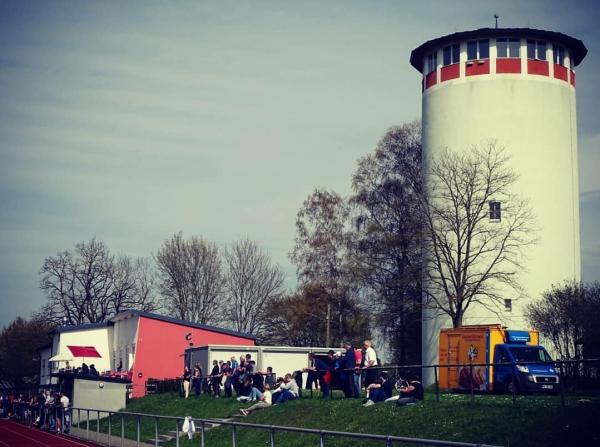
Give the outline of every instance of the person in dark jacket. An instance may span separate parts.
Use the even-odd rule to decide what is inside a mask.
[[[424,400],[424,390],[422,385],[417,377],[416,377],[408,381],[408,386],[400,388],[400,398],[396,402],[396,406],[401,406],[418,403]]]
[[[387,373],[381,372],[378,379],[377,383],[370,384],[367,388],[367,393],[368,397],[367,401],[362,405],[366,407],[373,405],[378,402],[382,402],[391,397],[392,393],[392,385],[388,378]]]
[[[217,360],[213,360],[213,368],[211,372],[211,375],[210,380],[212,385],[212,389],[214,394],[216,398],[220,398],[220,386],[221,378],[219,365]]]
[[[359,397],[355,395],[354,379],[355,357],[355,353],[354,349],[350,343],[345,343],[343,346],[345,350],[345,353],[340,362],[340,379],[343,391],[346,398]]]

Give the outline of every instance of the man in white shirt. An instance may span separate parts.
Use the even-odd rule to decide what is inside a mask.
[[[364,340],[363,346],[365,349],[365,362],[364,366],[365,370],[365,388],[371,384],[377,382],[377,367],[378,365],[376,353],[372,346],[372,342],[369,340]]]
[[[274,405],[285,403],[286,401],[296,399],[299,394],[299,390],[298,385],[295,380],[292,379],[292,375],[289,373],[284,376],[284,382],[280,386],[280,391],[274,403]]]

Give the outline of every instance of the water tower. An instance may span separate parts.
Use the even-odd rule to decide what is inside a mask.
[[[526,270],[521,278],[526,296],[514,301],[506,300],[502,319],[480,307],[469,308],[463,324],[503,323],[514,328],[528,327],[523,315],[524,306],[553,284],[568,280],[580,280],[579,197],[576,110],[576,80],[574,68],[586,57],[587,49],[581,41],[561,33],[527,28],[485,28],[472,31],[459,32],[430,40],[412,51],[410,62],[422,75],[422,116],[424,157],[434,157],[445,148],[458,151],[493,140],[506,149],[510,157],[511,168],[519,174],[518,193],[528,198],[535,214],[539,242],[527,252]],[[433,318],[425,312],[423,324],[423,364],[437,363],[439,328],[450,326],[449,319]],[[424,372],[426,384],[433,382],[432,376]]]

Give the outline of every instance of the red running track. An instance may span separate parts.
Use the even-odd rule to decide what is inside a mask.
[[[54,434],[37,429],[27,427],[13,421],[5,420],[0,420],[0,447],[97,447],[100,445],[86,441],[77,440],[60,435]]]

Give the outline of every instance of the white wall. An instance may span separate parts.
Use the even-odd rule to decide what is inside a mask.
[[[79,378],[75,378],[74,382],[72,406],[76,408],[95,409],[109,411],[117,411],[126,407],[126,383],[103,382],[102,380],[88,380]],[[73,423],[77,423],[78,412],[73,409]],[[81,421],[87,420],[87,413],[81,411]],[[96,419],[96,413],[90,413],[90,419]],[[106,415],[101,415],[101,417],[106,417]]]
[[[127,317],[116,320],[113,328],[111,343],[111,359],[112,369],[116,370],[120,360],[122,359],[123,371],[129,370],[133,366],[135,349],[135,345],[137,338],[137,334],[139,317],[135,316],[127,315]]]
[[[40,381],[40,385],[46,385],[50,384],[51,379],[50,375],[52,367],[48,359],[52,357],[52,347],[50,346],[39,351],[40,355],[40,369],[39,373]]]
[[[100,358],[87,358],[75,357],[72,362],[69,362],[71,367],[79,367],[84,362],[89,365],[93,363],[99,372],[110,369],[110,364],[109,333],[112,328],[109,326],[99,328],[83,330],[63,332],[55,335],[53,347],[54,353],[66,353],[71,354],[71,352],[67,347],[68,345],[77,346],[94,346],[102,357]]]

